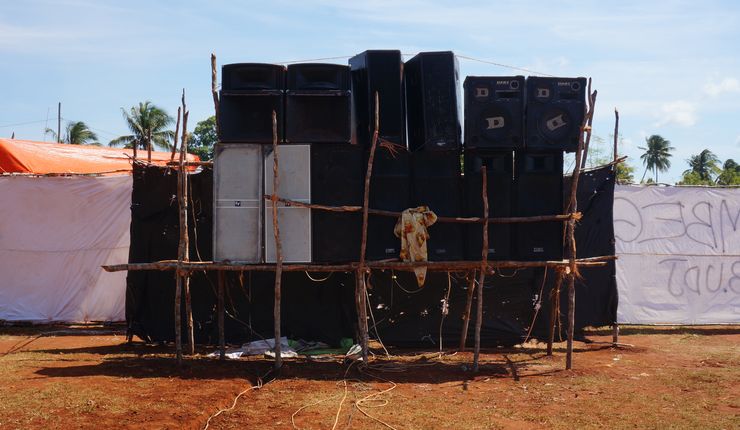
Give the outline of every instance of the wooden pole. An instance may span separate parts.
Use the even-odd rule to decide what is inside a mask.
[[[181,107],[178,107],[177,114],[176,125],[173,144],[171,154],[171,158],[170,162],[171,164],[174,160],[175,155],[177,152],[177,145],[179,133],[180,124],[181,116]],[[177,167],[185,167],[183,166],[179,166],[179,162]]]
[[[573,343],[575,320],[575,279],[578,274],[576,259],[575,226],[575,220],[572,219],[567,222],[567,239],[570,271],[568,282],[568,316],[566,366],[568,370],[572,369]],[[571,179],[571,185],[569,202],[568,207],[568,213],[577,210],[577,189],[580,176],[581,158],[583,156],[584,138],[584,132],[590,139],[591,131],[589,124],[593,116],[597,92],[591,92],[591,79],[589,78],[588,84],[589,110],[582,124],[578,148],[576,152],[576,161]]]
[[[187,130],[187,123],[189,115],[185,101],[185,91],[183,88],[182,97],[183,125],[180,149],[180,166],[178,169],[178,178],[180,181],[182,201],[180,232],[182,241],[182,250],[181,261],[189,262],[189,237],[187,215],[188,214],[189,190],[188,182],[189,178],[189,174],[184,164],[187,158],[188,141]],[[184,279],[182,283],[185,297],[186,325],[189,349],[189,354],[194,355],[195,351],[195,347],[191,298],[190,289],[190,273],[185,271],[182,275]],[[151,149],[151,136],[148,145]]]
[[[224,301],[225,279],[225,271],[217,271],[218,279],[217,306],[219,341],[219,356],[220,360],[225,360],[225,340],[224,317],[225,310]]]
[[[619,113],[616,107],[614,111],[615,115],[615,124],[614,133],[613,156],[613,162],[617,163],[618,157],[618,146],[619,124]]]
[[[462,319],[463,319],[463,323],[461,335],[460,340],[459,351],[465,351],[468,331],[472,308],[472,302],[473,294],[475,290],[476,286],[476,274],[474,269],[468,273],[469,278],[468,282],[467,295],[466,305]]]
[[[549,325],[549,333],[547,347],[547,355],[552,357],[555,330],[555,326],[557,321],[557,317],[560,311],[560,290],[564,277],[564,271],[558,268],[555,284],[553,290],[551,291],[550,298],[551,309]]]
[[[182,270],[182,263],[189,261],[189,246],[187,214],[188,207],[187,188],[187,172],[183,165],[185,159],[186,149],[186,133],[188,112],[185,108],[184,89],[182,98],[183,116],[183,135],[180,147],[180,157],[179,161],[180,165],[177,175],[177,195],[179,207],[179,238],[177,268],[176,275],[175,308],[176,353],[178,364],[182,363],[182,336],[181,332],[182,324],[181,317],[182,295],[182,290],[185,289],[186,301],[186,315],[187,313],[187,304],[189,293],[189,272]]]
[[[216,126],[217,140],[220,140],[220,114],[219,101],[217,79],[217,73],[216,56],[212,52],[211,57],[211,84],[212,96],[214,104],[214,109],[216,120]]]
[[[273,182],[272,205],[273,231],[275,242],[276,259],[274,291],[274,308],[273,312],[274,322],[274,336],[275,344],[274,348],[275,358],[274,366],[275,370],[279,370],[282,366],[281,347],[281,285],[283,260],[278,218],[278,201],[277,199],[279,187],[279,161],[277,131],[277,122],[276,113],[273,109],[272,115],[273,149]]]
[[[615,321],[612,326],[612,345],[613,347],[617,347],[619,342],[619,324]]]
[[[175,323],[175,334],[176,356],[178,366],[182,365],[182,339],[181,330],[182,326],[181,315],[181,309],[182,301],[181,297],[182,283],[182,277],[179,272],[175,272],[176,283],[174,311]]]
[[[368,345],[369,341],[367,316],[366,293],[367,295],[366,274],[367,269],[365,266],[367,239],[367,233],[369,213],[369,200],[370,186],[375,153],[376,151],[379,134],[379,94],[375,91],[374,98],[374,130],[372,138],[365,179],[362,212],[362,226],[360,252],[358,268],[356,272],[356,281],[355,298],[358,316],[358,328],[360,339],[360,344],[362,351],[363,362],[367,364],[368,354]]]
[[[58,105],[58,118],[57,137],[57,143],[61,143],[62,142],[61,129],[61,102],[59,102]]]
[[[147,135],[147,164],[151,164],[152,143],[152,135],[150,130],[148,137]]]
[[[477,304],[474,353],[473,371],[477,372],[479,368],[480,342],[480,338],[483,316],[483,294],[485,275],[487,270],[488,248],[488,227],[489,205],[487,193],[487,171],[484,165],[481,170],[482,176],[482,189],[483,211],[483,217],[485,221],[483,224],[483,236],[481,256],[481,268],[479,278],[477,293]]]
[[[583,169],[586,165],[591,137],[591,130],[593,119],[593,115],[587,116],[587,133],[585,142],[583,147],[583,151],[581,167]],[[591,104],[595,102],[591,95],[591,81],[589,78],[588,87],[588,94],[589,112],[591,109]]]

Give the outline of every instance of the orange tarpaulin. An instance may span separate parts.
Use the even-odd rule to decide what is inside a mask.
[[[62,173],[76,173],[81,174],[123,172],[132,170],[131,158],[133,154],[133,149],[110,148],[87,145],[62,144],[0,138],[0,173],[32,173],[39,174]],[[167,152],[152,152],[152,164],[164,164],[170,161],[171,153]],[[137,156],[139,160],[146,161],[147,155],[146,150],[139,150]],[[188,153],[188,161],[199,161],[198,157]]]

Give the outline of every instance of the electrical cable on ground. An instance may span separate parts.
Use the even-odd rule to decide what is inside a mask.
[[[273,369],[271,369],[261,377],[258,378],[256,385],[248,387],[239,393],[237,395],[234,399],[231,407],[225,409],[221,409],[209,417],[206,422],[203,430],[208,430],[209,426],[212,419],[222,414],[222,413],[230,411],[234,409],[237,403],[239,398],[246,393],[252,390],[257,389],[261,389],[265,385],[272,381],[268,381],[267,383],[263,384],[263,378],[267,377],[271,373]]]

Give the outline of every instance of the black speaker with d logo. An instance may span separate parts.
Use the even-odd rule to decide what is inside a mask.
[[[524,117],[525,95],[525,78],[521,76],[499,77],[493,76],[489,77],[469,76],[464,80],[465,120],[465,149],[519,149],[524,147]]]
[[[573,152],[577,150],[580,130],[585,114],[586,78],[560,78],[528,77],[527,82],[526,128],[525,143],[528,150],[540,150]]]

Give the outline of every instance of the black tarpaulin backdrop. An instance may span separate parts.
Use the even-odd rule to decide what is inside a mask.
[[[369,300],[373,318],[369,322],[371,337],[379,336],[386,345],[439,347],[440,333],[445,347],[458,345],[468,286],[464,273],[429,272],[424,288],[417,287],[413,276],[407,272],[374,271],[370,279]],[[354,278],[352,273],[314,273],[290,272],[284,274],[282,292],[282,335],[297,339],[319,340],[336,345],[342,337],[355,337]],[[484,346],[509,345],[521,342],[527,334],[537,308],[541,305],[532,332],[535,337],[546,337],[549,312],[549,295],[554,283],[554,272],[549,270],[543,280],[544,269],[510,269],[486,278],[484,289],[484,314],[481,339]],[[176,198],[176,172],[165,168],[135,164],[133,175],[130,263],[141,263],[176,258],[179,236],[178,206]],[[274,272],[229,272],[227,276],[225,330],[227,342],[236,343],[272,337],[273,324]],[[170,341],[174,339],[174,300],[175,280],[173,271],[138,271],[127,274],[126,318],[130,332],[148,341]],[[614,176],[609,167],[582,173],[578,193],[578,208],[584,215],[576,230],[579,258],[614,254],[612,211]],[[616,316],[617,296],[614,262],[605,267],[582,269],[583,279],[576,283],[576,327],[611,325]],[[212,169],[204,169],[190,176],[190,211],[189,215],[190,259],[208,261],[212,258]],[[195,337],[198,343],[216,344],[218,340],[216,305],[216,274],[199,272],[190,277]],[[567,313],[566,294],[562,295],[561,311],[564,323]],[[469,329],[468,342],[473,344],[474,314]],[[443,319],[442,308],[447,295],[449,313]]]

